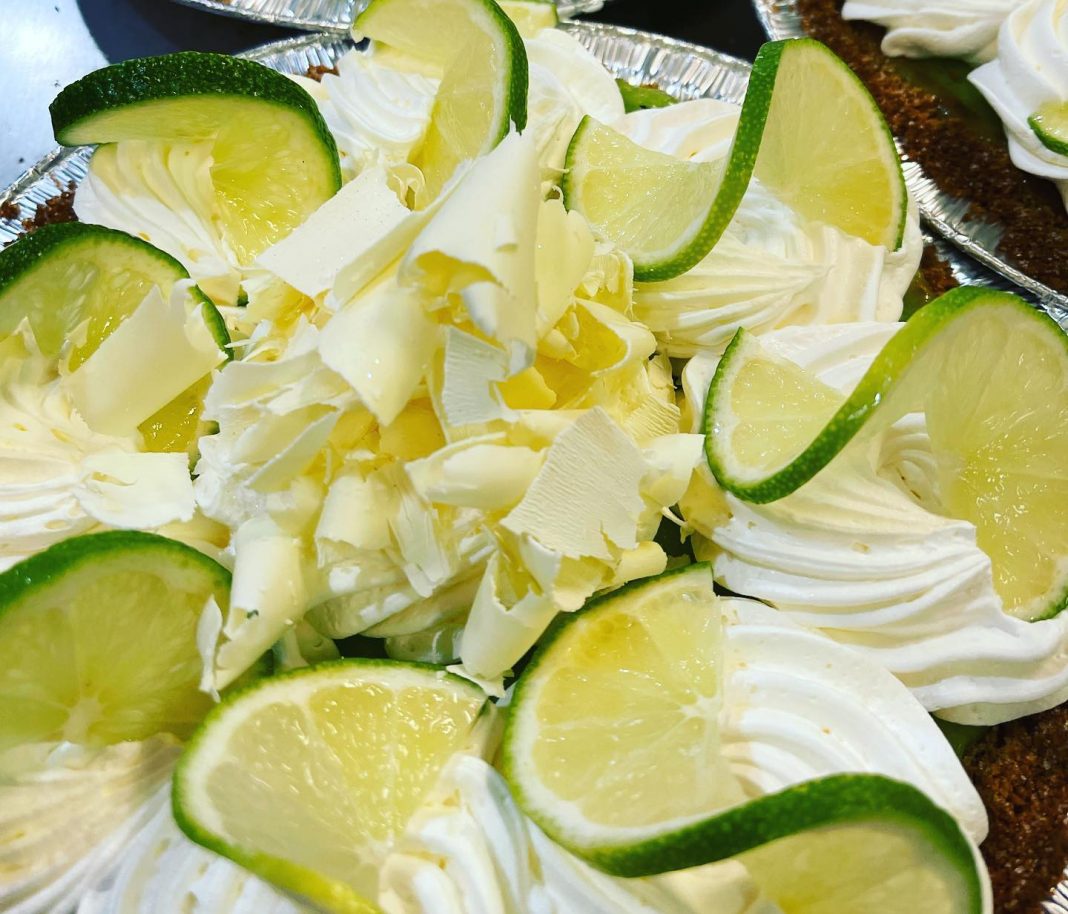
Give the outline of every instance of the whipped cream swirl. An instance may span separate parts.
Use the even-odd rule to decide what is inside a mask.
[[[337,75],[325,74],[320,83],[301,77],[295,78],[316,100],[327,124],[337,143],[346,177],[351,178],[370,167],[379,166],[389,168],[404,164],[425,136],[439,82],[436,78],[406,70],[386,62],[383,55],[370,51],[352,50],[336,62]]]
[[[186,455],[140,452],[140,436],[105,435],[92,431],[72,405],[69,392],[56,373],[55,361],[40,354],[26,325],[0,344],[0,570],[61,540],[103,526],[146,529],[193,517],[194,505]]]
[[[222,230],[211,170],[213,163],[213,141],[162,143],[143,141],[125,141],[96,148],[86,176],[77,189],[74,208],[80,221],[111,227],[143,239],[178,259],[205,293],[220,304],[234,304],[238,299],[242,274],[236,254],[229,245]]]
[[[1000,28],[996,58],[969,74],[969,79],[981,92],[1002,119],[1006,131],[1012,162],[1022,170],[1054,181],[1068,207],[1068,157],[1046,147],[1028,124],[1028,118],[1046,103],[1068,103],[1068,6],[1060,0],[1030,0],[1016,8]]]
[[[526,133],[533,135],[539,151],[539,160],[547,179],[555,184],[563,173],[566,151],[576,128],[586,114],[606,123],[611,123],[625,114],[622,98],[614,79],[597,58],[568,33],[554,29],[545,29],[525,42],[529,68],[529,83]]]
[[[68,743],[23,745],[0,754],[0,908],[10,914],[51,914],[73,910],[79,899],[105,876],[124,853],[128,840],[151,818],[153,809],[164,805],[170,773],[179,751],[176,741],[159,736],[143,742],[127,742],[96,750]],[[157,910],[175,910],[171,904]]]
[[[997,48],[999,27],[1011,11],[1020,4],[1019,0],[881,0],[846,0],[841,13],[845,19],[870,21],[888,29],[882,41],[882,51],[889,56],[926,57],[959,57],[975,62],[984,62],[993,58]]]
[[[724,517],[710,516],[704,528],[720,553],[714,559],[714,576],[730,589],[766,600],[794,621],[822,631],[894,673],[931,712],[965,723],[992,724],[1047,709],[1068,699],[1068,614],[1030,624],[1005,613],[994,587],[990,559],[978,546],[972,524],[938,514],[938,491],[922,416],[909,416],[872,441],[853,443],[827,468],[798,491],[770,505],[751,505],[727,494]],[[766,334],[760,342],[770,353],[794,361],[843,393],[850,391],[877,352],[900,325],[858,324],[852,326],[789,328]],[[687,365],[687,391],[697,414],[716,360],[699,357]],[[702,518],[694,515],[695,526],[702,528]]]
[[[167,786],[147,803],[141,817],[144,823],[114,859],[120,863],[106,880],[82,898],[75,914],[157,914],[180,911],[184,914],[310,914],[313,910],[288,898],[238,865],[194,844],[182,835],[172,817]]]
[[[845,323],[861,320],[895,321],[901,314],[902,299],[918,267],[923,247],[915,207],[911,202],[903,245],[894,253],[827,225],[807,222],[754,178],[750,183],[737,213],[713,251],[690,271],[672,280],[635,286],[635,313],[657,336],[662,349],[674,357],[688,357],[705,350],[722,351],[740,326],[759,333],[787,325]],[[633,112],[616,122],[615,127],[643,146],[692,161],[716,161],[728,153],[740,111],[739,107],[707,98],[662,108]]]

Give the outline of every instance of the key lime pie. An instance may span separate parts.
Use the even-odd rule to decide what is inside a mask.
[[[797,8],[804,31],[829,45],[849,63],[877,98],[903,148],[943,193],[967,202],[965,219],[989,224],[997,229],[967,228],[956,213],[943,216],[1013,266],[1061,293],[1068,293],[1068,270],[1063,253],[1068,242],[1065,190],[1068,173],[1064,129],[1068,89],[1064,59],[1068,42],[1068,12],[1061,0],[939,0],[933,3],[891,0],[798,0]]]
[[[916,216],[886,124],[864,87],[829,49],[809,39],[764,46],[741,107],[704,99],[644,109],[541,5],[480,0],[374,0],[354,25],[370,42],[312,81],[217,55],[181,54],[108,66],[62,91],[51,109],[60,142],[97,144],[74,204],[80,222],[43,227],[0,252],[0,314],[5,352],[0,402],[0,510],[6,530],[0,586],[0,909],[27,914],[334,912],[338,914],[837,914],[855,911],[991,914],[987,808],[942,727],[1009,721],[1068,699],[1064,502],[1068,348],[1056,323],[1014,296],[981,288],[952,291],[899,321],[923,252]]]

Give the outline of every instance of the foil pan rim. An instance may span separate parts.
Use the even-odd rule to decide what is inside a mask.
[[[183,5],[220,15],[288,28],[310,31],[347,34],[353,19],[367,4],[367,0],[175,0]],[[558,11],[562,18],[599,11],[608,0],[556,0]]]

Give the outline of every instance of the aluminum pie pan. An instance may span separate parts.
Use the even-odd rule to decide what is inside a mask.
[[[303,30],[347,33],[356,15],[367,6],[369,0],[175,0],[184,5],[214,13],[283,27]],[[599,11],[607,0],[555,0],[559,15],[563,18]]]
[[[739,104],[744,97],[751,65],[739,59],[686,42],[621,27],[597,23],[573,22],[561,26],[593,52],[613,74],[637,84],[654,83],[680,100],[709,97]],[[76,186],[84,179],[92,147],[57,148],[25,173],[0,196],[0,208],[19,207],[19,218],[0,218],[0,244],[12,241],[22,233],[20,217],[31,216],[37,207],[72,184]],[[240,55],[289,74],[301,74],[314,65],[329,66],[355,45],[346,34],[309,35],[268,44]],[[927,233],[924,240],[933,244],[959,283],[1013,289],[1011,284]],[[1068,321],[1068,310],[1061,317],[1063,323]]]
[[[936,232],[970,256],[1029,292],[1057,316],[1068,313],[1068,295],[1058,291],[1023,272],[996,252],[1002,232],[1001,227],[991,222],[968,217],[971,201],[949,195],[939,188],[919,163],[909,159],[898,142],[906,182],[917,202],[923,220]],[[756,14],[768,35],[774,39],[807,37],[796,0],[752,0]]]
[[[751,69],[748,63],[725,54],[674,39],[610,25],[580,22],[561,25],[596,55],[614,75],[638,84],[654,83],[680,100],[709,97],[741,104]],[[0,212],[12,205],[21,208],[21,215],[31,216],[36,207],[72,184],[76,185],[84,178],[93,147],[58,148],[30,169],[0,195]],[[319,34],[270,43],[239,55],[262,63],[286,74],[302,74],[312,66],[332,66],[339,57],[356,46],[347,35]],[[1016,291],[1010,282],[967,257],[941,239],[924,232],[925,242],[933,244],[960,284],[980,285]],[[1068,914],[1068,877],[1043,904],[1044,914]],[[19,219],[0,218],[0,245],[13,240],[23,232]],[[1068,309],[1054,314],[1068,330]],[[1030,296],[1035,304],[1041,299]]]

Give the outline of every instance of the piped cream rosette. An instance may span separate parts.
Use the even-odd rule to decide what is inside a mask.
[[[932,713],[965,723],[990,724],[1051,708],[1068,698],[1068,615],[1031,623],[1006,614],[994,587],[990,558],[977,546],[974,525],[941,514],[935,468],[922,417],[912,414],[872,441],[847,449],[833,467],[787,497],[766,505],[749,504],[718,490],[706,467],[701,467],[681,505],[688,522],[698,534],[698,552],[713,559],[716,579],[732,590],[768,601],[793,621],[828,634],[896,674]],[[846,326],[785,328],[761,336],[762,347],[813,372],[822,382],[844,393],[852,389],[879,350],[901,325],[861,323]],[[701,355],[689,362],[683,375],[689,415],[699,417],[718,358]]]

